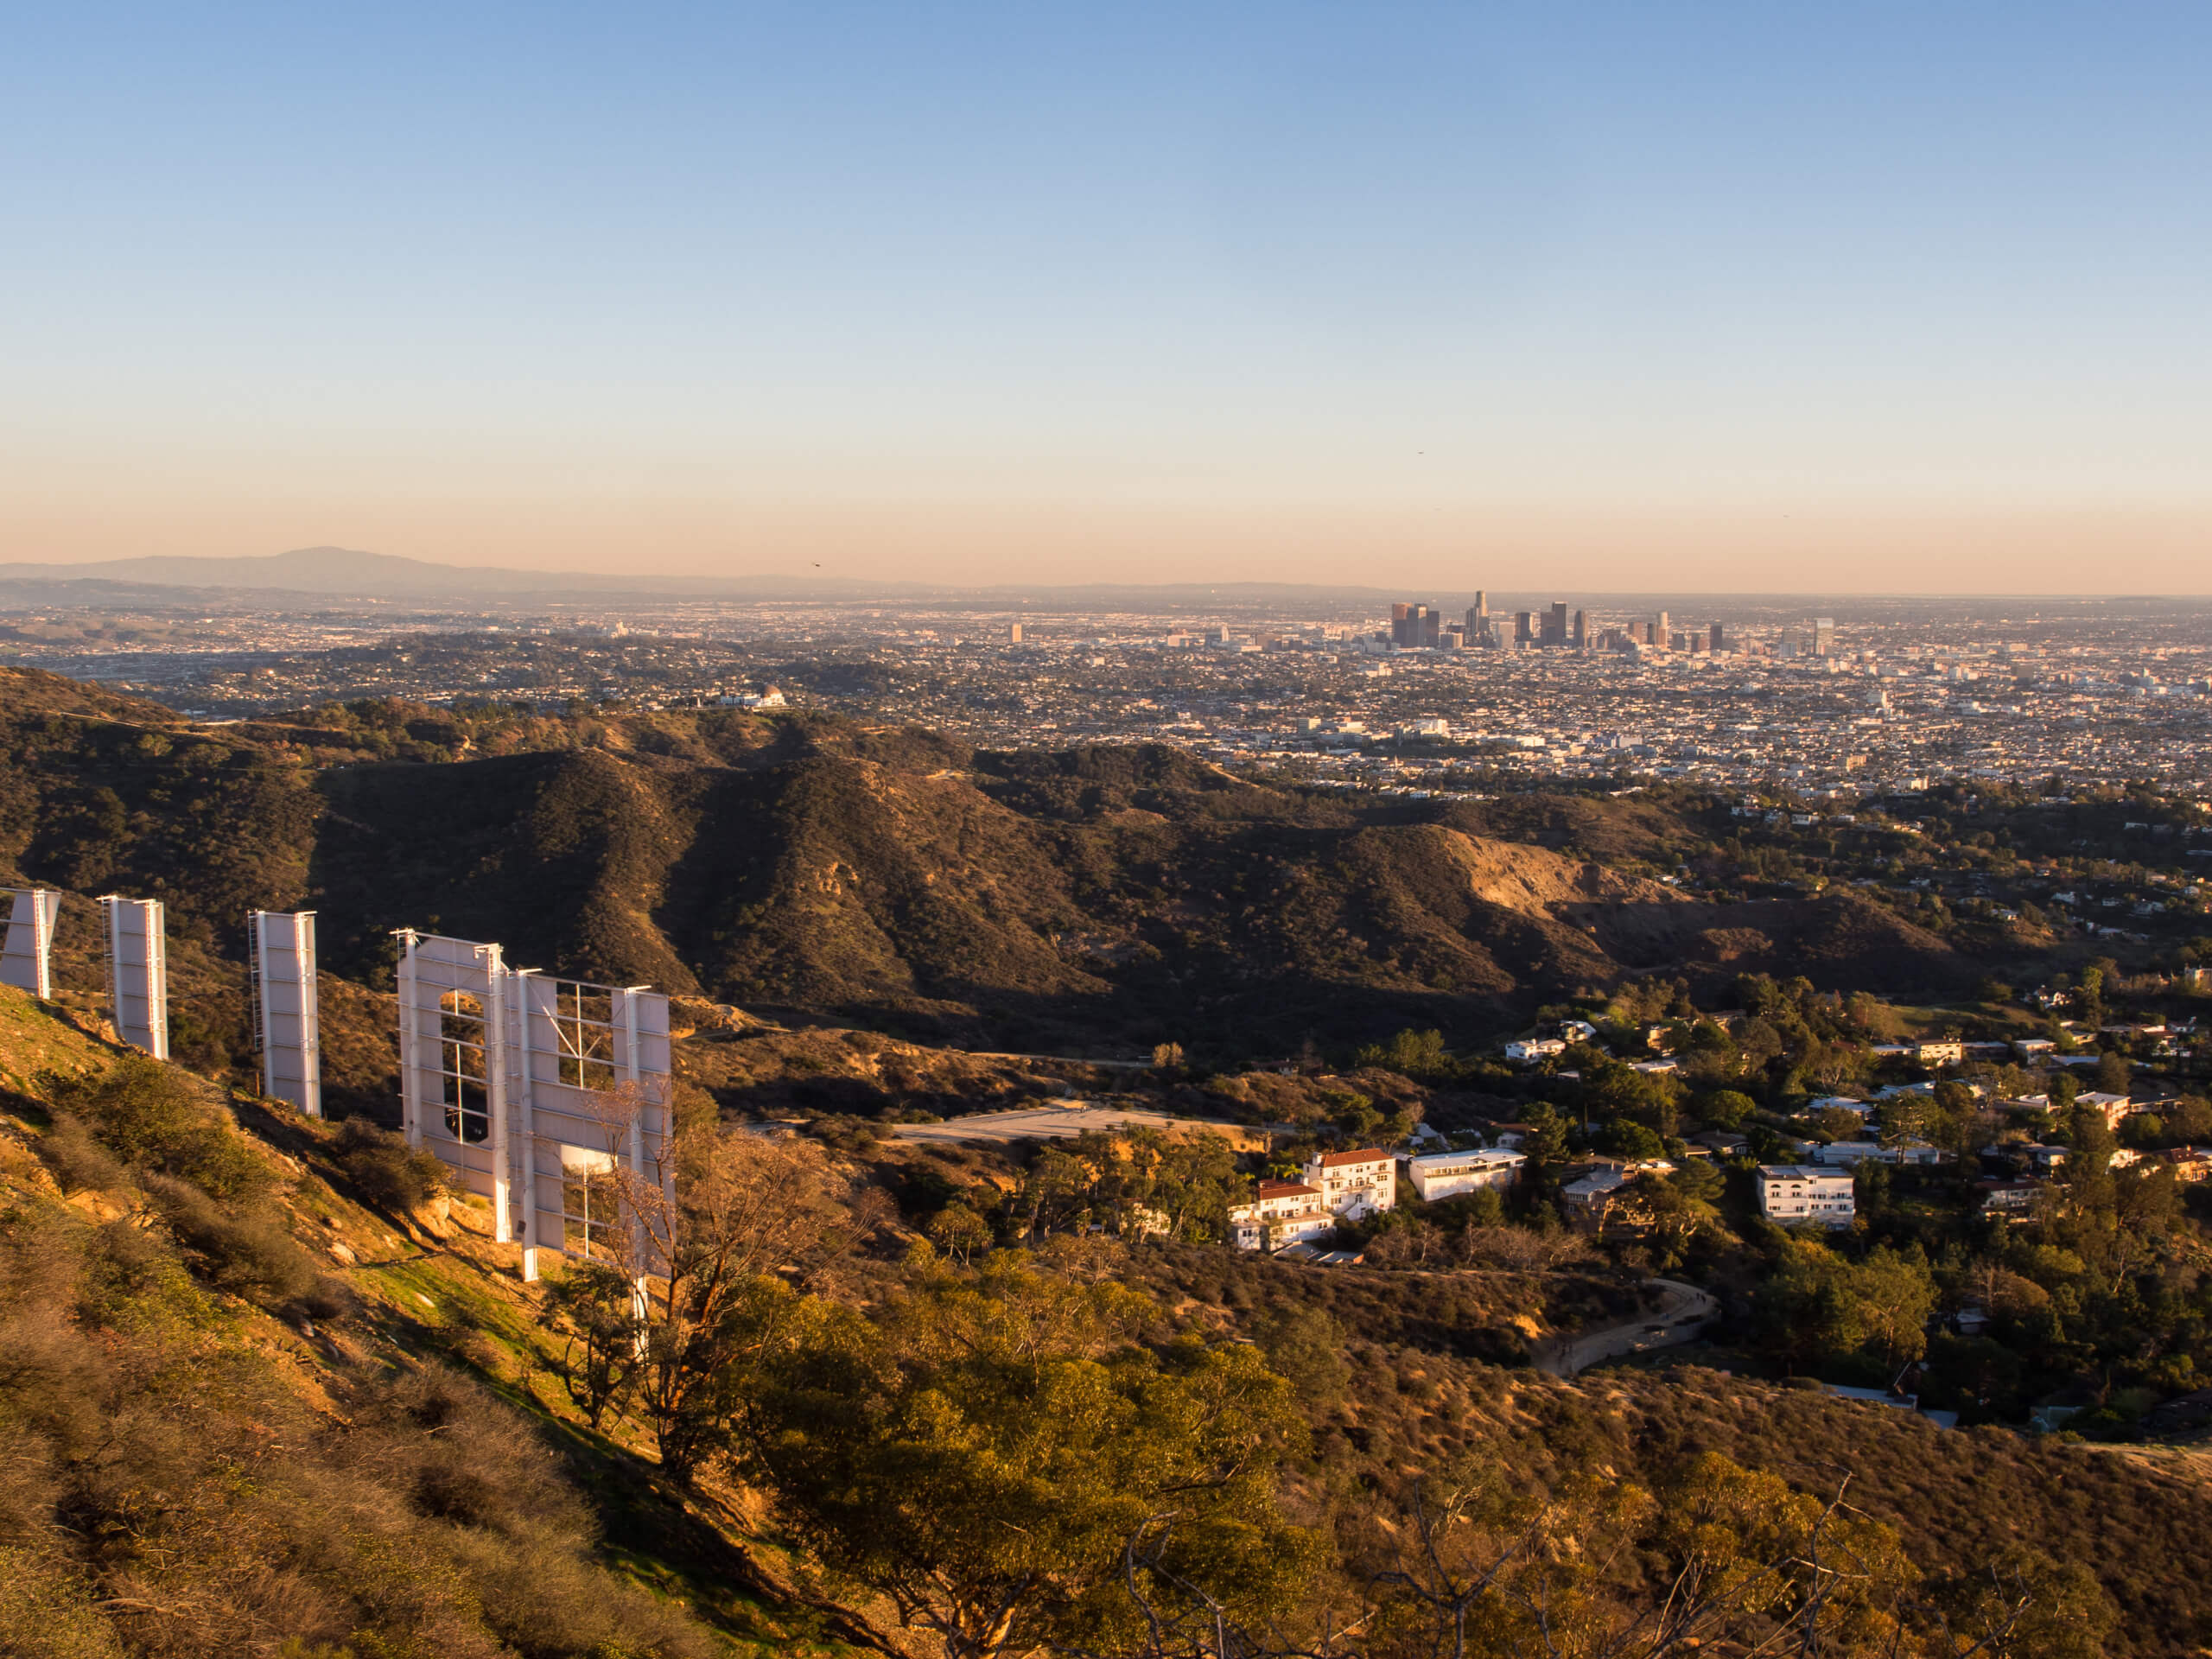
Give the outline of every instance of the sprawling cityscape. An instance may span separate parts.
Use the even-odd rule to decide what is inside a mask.
[[[1478,791],[1500,778],[1681,781],[1723,788],[1906,793],[1948,779],[2038,785],[2138,779],[2195,792],[2212,776],[2212,606],[2192,601],[1837,601],[1819,609],[1764,600],[1490,606],[1484,594],[1450,613],[1419,601],[1361,607],[1323,593],[1207,605],[1204,594],[1155,594],[1109,610],[998,594],[912,602],[684,601],[602,595],[466,609],[416,600],[300,608],[208,592],[128,610],[92,601],[57,606],[52,585],[0,581],[0,660],[92,678],[205,718],[236,718],[363,697],[671,708],[716,703],[810,707],[945,729],[983,747],[1160,741],[1234,766],[1263,766],[1322,785],[1427,791]]]

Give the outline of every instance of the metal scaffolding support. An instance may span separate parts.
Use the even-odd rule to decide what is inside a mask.
[[[119,1039],[162,1061],[168,1058],[164,908],[160,900],[131,900],[111,894],[100,899],[106,923],[107,956],[113,1020]]]
[[[12,901],[4,938],[4,949],[0,949],[0,983],[27,990],[42,1000],[51,1000],[50,952],[61,898],[58,891],[41,888],[2,890],[10,894]]]
[[[400,930],[398,972],[403,1124],[410,1145],[429,1147],[493,1206],[495,1239],[523,1243],[524,1279],[537,1277],[538,1251],[646,1258],[648,1241],[634,1201],[645,1190],[666,1191],[664,1161],[672,1067],[667,996],[644,987],[607,987],[506,967],[499,947]]]
[[[262,1092],[265,1096],[288,1101],[308,1116],[321,1116],[315,912],[255,912],[249,913],[250,960]]]

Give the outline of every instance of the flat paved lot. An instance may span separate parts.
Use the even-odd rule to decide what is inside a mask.
[[[1015,1110],[965,1116],[938,1123],[893,1125],[892,1135],[898,1140],[928,1142],[1008,1142],[1028,1139],[1073,1138],[1085,1132],[1146,1127],[1173,1134],[1206,1130],[1224,1135],[1236,1144],[1262,1145],[1264,1133],[1250,1126],[1221,1121],[1173,1117],[1161,1113],[1071,1101],[1065,1105],[1046,1105]]]

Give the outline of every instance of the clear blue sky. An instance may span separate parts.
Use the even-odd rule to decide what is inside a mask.
[[[262,551],[323,541],[459,562],[976,576],[1248,575],[1590,586],[1979,588],[2212,588],[2212,5],[1697,4],[1410,5],[16,8],[0,73],[0,560]]]

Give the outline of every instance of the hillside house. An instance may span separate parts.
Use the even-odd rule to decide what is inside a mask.
[[[2108,1128],[2116,1131],[2124,1119],[2137,1109],[2128,1095],[2099,1091],[2085,1091],[2075,1096],[2075,1107],[2095,1109],[2101,1114]]]
[[[1527,1160],[1522,1152],[1499,1148],[1427,1154],[1404,1160],[1408,1180],[1424,1202],[1479,1190],[1510,1186],[1517,1178]]]
[[[2190,1184],[2201,1182],[2212,1176],[2212,1147],[2188,1146],[2166,1150],[2160,1155],[2171,1166],[2176,1181]]]
[[[1870,1102],[1854,1097],[1830,1095],[1810,1099],[1804,1109],[1807,1114],[1816,1114],[1824,1110],[1834,1109],[1851,1112],[1864,1121],[1875,1109]]]
[[[1909,1141],[1899,1146],[1885,1146],[1873,1141],[1847,1141],[1818,1147],[1812,1154],[1815,1163],[1830,1166],[1852,1166],[1868,1161],[1902,1166],[1929,1166],[1948,1160],[1948,1154],[1924,1141]]]
[[[1505,1045],[1504,1052],[1506,1059],[1518,1063],[1529,1063],[1561,1054],[1568,1045],[1558,1038],[1518,1039]]]
[[[1228,1213],[1234,1243],[1239,1249],[1274,1251],[1325,1235],[1333,1230],[1338,1217],[1323,1205],[1321,1188],[1301,1182],[1263,1181],[1258,1183],[1252,1203],[1233,1207]]]
[[[1617,1205],[1624,1202],[1625,1190],[1636,1178],[1624,1167],[1599,1168],[1563,1185],[1560,1196],[1571,1224],[1599,1230]]]
[[[1759,1166],[1757,1181],[1761,1213],[1777,1223],[1812,1222],[1831,1227],[1848,1227],[1855,1217],[1855,1196],[1853,1176],[1848,1170],[1810,1166]]]
[[[1962,1062],[1966,1055],[1962,1042],[1948,1039],[1934,1039],[1904,1043],[1874,1045],[1870,1051],[1877,1058],[1906,1058],[1928,1067]]]
[[[1374,1147],[1318,1154],[1303,1167],[1302,1180],[1320,1192],[1323,1206],[1336,1215],[1350,1220],[1394,1208],[1395,1199],[1395,1159],[1389,1153]]]

